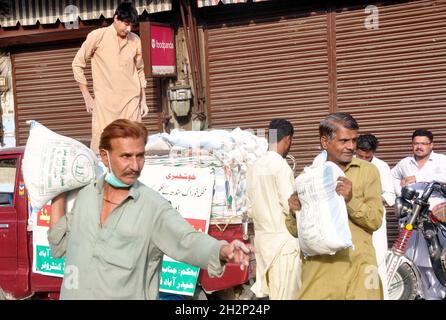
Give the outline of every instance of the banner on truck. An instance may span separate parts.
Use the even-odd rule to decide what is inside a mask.
[[[173,167],[157,165],[151,165],[145,167],[141,174],[139,180],[156,191],[169,201],[176,210],[198,231],[207,233],[209,228],[212,199],[215,177],[211,168],[177,167]],[[163,260],[160,284],[160,291],[165,292],[184,295],[193,296],[195,289],[200,269],[175,260],[165,255]]]
[[[51,252],[47,237],[47,233],[49,228],[51,205],[47,204],[34,215],[33,224],[33,272],[35,273],[52,276],[63,277],[64,272],[65,258],[53,258]]]

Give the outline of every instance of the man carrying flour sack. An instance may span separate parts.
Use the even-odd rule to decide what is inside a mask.
[[[158,298],[161,267],[163,255],[166,254],[174,259],[208,270],[210,276],[221,276],[227,262],[238,264],[242,270],[249,265],[250,254],[253,249],[249,244],[244,245],[240,240],[234,240],[229,244],[225,241],[218,241],[205,233],[196,231],[172,206],[169,202],[152,189],[137,180],[144,166],[144,155],[148,132],[142,123],[119,118],[106,126],[102,133],[99,145],[101,158],[107,169],[107,173],[84,187],[79,191],[72,210],[65,212],[65,194],[58,195],[52,203],[50,226],[48,238],[54,258],[66,257],[64,276],[61,291],[61,299],[135,299],[142,300]]]
[[[321,148],[327,152],[327,160],[336,164],[345,173],[345,177],[339,177],[335,192],[344,197],[348,214],[348,222],[350,229],[354,248],[349,248],[338,251],[332,255],[318,255],[305,258],[302,263],[302,284],[296,299],[328,299],[347,300],[382,299],[382,286],[378,274],[375,253],[372,242],[372,234],[382,225],[383,211],[379,173],[375,166],[365,161],[353,157],[356,147],[359,126],[354,118],[346,113],[332,113],[320,122],[319,129]],[[298,197],[295,193],[289,200],[290,208],[298,211]]]

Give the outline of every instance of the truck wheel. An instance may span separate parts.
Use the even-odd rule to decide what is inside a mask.
[[[417,278],[415,273],[408,263],[403,263],[396,272],[394,277],[391,282],[389,286],[389,300],[414,300],[417,295]]]

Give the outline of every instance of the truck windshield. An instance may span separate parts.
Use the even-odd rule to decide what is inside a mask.
[[[13,206],[13,197],[15,181],[16,176],[17,164],[17,159],[0,159],[0,206]]]

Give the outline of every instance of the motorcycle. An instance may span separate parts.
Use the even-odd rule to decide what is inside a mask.
[[[429,286],[428,280],[423,274],[415,260],[415,254],[417,250],[425,250],[429,258],[425,257],[423,264],[432,268],[436,283],[446,288],[446,245],[446,221],[445,217],[446,207],[446,202],[440,203],[430,210],[429,198],[434,194],[440,197],[446,198],[446,184],[432,182],[427,184],[422,192],[418,192],[410,186],[403,187],[400,197],[396,198],[395,210],[400,223],[401,230],[399,236],[387,254],[386,260],[387,272],[387,281],[389,285],[389,296],[391,300],[411,300],[419,298],[426,299]],[[428,248],[420,248],[420,243],[424,243]],[[422,236],[426,241],[416,241],[421,239],[415,239]],[[412,255],[407,254],[410,248],[414,254]]]

